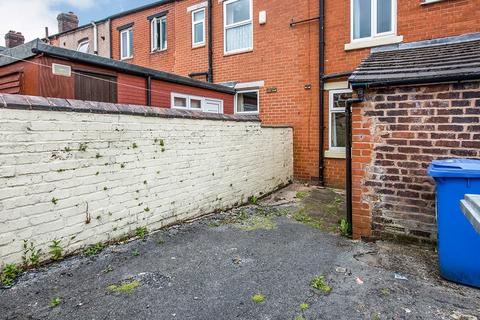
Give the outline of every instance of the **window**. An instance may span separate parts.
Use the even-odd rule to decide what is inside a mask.
[[[133,57],[133,29],[131,28],[126,28],[128,29],[121,30],[120,33],[121,43],[120,47],[121,53],[121,59],[129,59]]]
[[[396,8],[396,0],[352,0],[352,40],[367,39],[381,36],[392,35],[395,33]]]
[[[89,47],[89,43],[88,39],[87,39],[79,42],[77,49],[77,51],[84,53],[88,53]]]
[[[161,17],[156,17],[151,20],[151,50],[152,52],[156,51],[167,50],[167,19],[166,15]]]
[[[331,90],[329,93],[329,149],[335,151],[343,151],[346,145],[345,129],[346,129],[345,111],[346,103],[348,99],[352,98],[352,94],[351,90],[345,89],[343,90]]]
[[[203,8],[192,12],[192,43],[194,47],[199,46],[201,46],[205,44],[205,9]]]
[[[253,49],[253,22],[252,18],[253,14],[252,4],[252,0],[229,0],[224,2],[224,37],[225,41],[224,46],[225,53],[233,53],[247,51]]]
[[[202,97],[188,95],[184,94],[176,93],[171,93],[172,104],[172,108],[183,109],[194,110],[213,113],[223,113],[223,101],[221,100]]]
[[[235,103],[235,107],[236,113],[248,113],[257,114],[259,111],[259,93],[258,89],[253,91],[245,91],[237,92]]]

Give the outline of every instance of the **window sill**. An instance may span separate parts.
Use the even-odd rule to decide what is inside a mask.
[[[426,5],[442,2],[443,2],[446,0],[425,0],[421,2],[420,5]]]
[[[337,159],[344,159],[346,158],[346,154],[345,150],[342,151],[338,150],[326,150],[324,154],[325,159],[326,158]]]
[[[120,61],[128,61],[133,59],[133,56],[129,57],[121,58]]]
[[[163,53],[167,51],[167,49],[158,50],[160,49],[152,51],[150,53],[151,55],[161,53]]]
[[[192,49],[196,49],[203,48],[207,45],[204,43],[200,44],[192,45]]]
[[[244,50],[232,52],[224,52],[224,57],[232,56],[242,54],[249,53],[253,52],[253,49],[246,49]]]
[[[381,37],[363,40],[359,40],[351,42],[347,44],[345,44],[345,51],[355,50],[365,48],[375,47],[380,46],[394,44],[403,42],[403,36],[384,36],[386,37]]]

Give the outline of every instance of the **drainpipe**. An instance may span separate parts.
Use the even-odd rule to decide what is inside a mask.
[[[212,10],[213,10],[212,0],[208,0],[208,74],[207,78],[208,82],[213,83],[214,79],[213,74],[213,14]]]
[[[146,95],[147,93],[147,106],[151,106],[152,104],[152,97],[151,92],[152,84],[152,80],[151,76],[148,76],[146,80],[146,84],[147,90]]]
[[[113,53],[112,38],[113,34],[112,27],[112,20],[110,19],[108,19],[109,37],[109,42],[108,40],[109,47],[109,51],[110,57],[108,58],[113,59]]]
[[[319,171],[319,185],[324,187],[324,132],[325,128],[324,119],[324,84],[325,62],[325,52],[324,29],[325,22],[324,19],[324,10],[325,0],[319,0],[319,67]]]
[[[93,46],[94,54],[97,55],[98,55],[98,29],[96,23],[92,21],[91,23],[93,27]]]
[[[352,204],[352,154],[352,104],[361,102],[364,100],[360,98],[353,98],[346,101],[345,115],[346,125],[345,131],[346,135],[346,202],[347,220],[349,228],[349,233],[351,236],[352,232],[353,215]]]

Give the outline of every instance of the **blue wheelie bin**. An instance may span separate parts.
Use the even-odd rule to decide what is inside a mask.
[[[453,159],[433,161],[428,170],[428,174],[436,180],[436,201],[438,236],[438,251],[440,271],[442,276],[446,279],[455,282],[480,288],[480,235],[462,212],[461,203],[466,194],[480,194],[480,160]]]

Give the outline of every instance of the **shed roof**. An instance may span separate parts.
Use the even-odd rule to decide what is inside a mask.
[[[217,84],[209,83],[165,72],[139,66],[120,61],[99,56],[53,46],[46,44],[39,39],[37,39],[25,44],[3,51],[0,56],[0,67],[15,63],[19,61],[31,58],[39,54],[65,59],[72,61],[93,65],[109,69],[120,72],[146,77],[150,76],[153,79],[195,87],[231,94],[235,93],[234,89],[229,87]]]
[[[358,66],[349,79],[353,88],[358,87],[376,87],[392,85],[413,84],[480,79],[480,39],[477,37],[469,37],[466,41],[456,42],[446,42],[444,43],[436,41],[427,43],[422,46],[409,46],[395,50],[379,52],[374,52]]]

